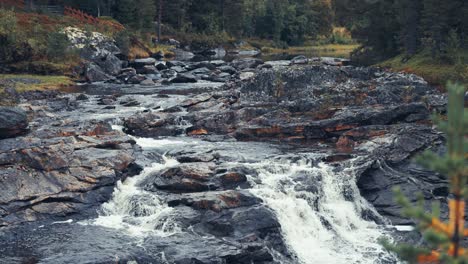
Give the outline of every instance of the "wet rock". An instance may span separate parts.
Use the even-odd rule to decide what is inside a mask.
[[[130,77],[127,81],[128,83],[133,84],[139,84],[147,79],[146,78],[144,75],[137,74],[139,75],[134,75]]]
[[[216,65],[214,64],[210,61],[200,61],[202,62],[198,62],[188,66],[193,69],[190,70],[196,69],[205,68],[206,68],[212,71],[216,69]]]
[[[319,59],[321,60],[321,61],[324,65],[337,66],[344,66],[349,65],[350,61],[346,59],[335,58],[323,57]]]
[[[163,62],[159,63],[156,65],[156,69],[159,71],[162,71],[168,69],[168,68],[165,63],[161,63]]]
[[[165,55],[163,51],[159,51],[157,52],[153,54],[152,53],[152,58],[155,58],[157,60],[162,60],[165,56]]]
[[[120,105],[127,107],[132,107],[141,105],[140,104],[140,102],[133,98],[127,98],[125,99],[120,101]]]
[[[178,67],[185,68],[186,66],[187,65],[183,62],[179,61],[168,61],[167,60],[166,65],[169,68]]]
[[[210,210],[218,212],[224,209],[229,209],[241,207],[245,207],[252,206],[261,202],[261,200],[253,195],[246,191],[214,191],[210,192],[191,194],[185,194],[170,196],[167,202],[169,206],[173,207],[183,205],[191,207],[197,210]]]
[[[210,183],[210,179],[214,174],[213,169],[215,164],[207,163],[190,163],[188,164],[183,164],[165,171],[151,175],[146,185],[145,189],[150,191],[163,190],[175,193],[186,193],[201,192],[211,190],[216,188]]]
[[[205,67],[201,68],[198,68],[194,70],[193,70],[189,73],[196,75],[202,75],[207,74],[211,72],[211,70]]]
[[[204,79],[209,81],[216,82],[226,82],[231,78],[231,74],[224,72],[217,74],[212,74],[205,78]]]
[[[89,64],[88,64],[85,70],[85,77],[88,82],[98,82],[111,80],[114,78],[113,77],[105,73],[103,69],[96,64],[92,63],[91,63]]]
[[[297,56],[292,59],[291,60],[291,65],[296,65],[307,64],[309,63],[309,59],[305,56],[303,55],[299,55],[301,56]]]
[[[223,72],[230,73],[228,74],[233,74],[237,73],[237,71],[234,67],[226,65],[216,68]]]
[[[133,68],[123,68],[120,73],[117,77],[117,79],[124,81],[128,81],[129,79],[137,74],[136,70]]]
[[[241,70],[249,68],[255,69],[258,65],[260,65],[264,63],[261,59],[251,58],[244,58],[242,59],[237,59],[233,61],[232,61],[231,65],[235,68],[239,70]]]
[[[138,69],[142,68],[145,66],[153,66],[156,64],[157,60],[153,58],[144,58],[142,59],[135,59],[135,60],[130,62],[130,65],[135,68]]]
[[[15,137],[20,135],[28,131],[28,119],[27,115],[25,111],[19,108],[7,107],[0,107],[0,139],[7,138]]]
[[[257,69],[261,70],[264,69],[269,69],[273,68],[273,65],[268,63],[267,63],[257,66]]]
[[[146,65],[144,66],[136,72],[138,72],[140,74],[154,74],[158,73],[158,72],[157,68],[153,65]]]
[[[94,60],[103,70],[105,72],[110,75],[118,75],[122,68],[122,61],[113,54],[109,53],[98,60]]]
[[[172,69],[170,70],[172,70],[178,73],[183,73],[188,71],[183,67],[179,66],[174,66],[170,68]]]
[[[85,101],[89,100],[88,96],[87,96],[84,94],[79,94],[76,98],[76,100],[81,101]]]
[[[177,72],[171,69],[169,69],[161,71],[162,77],[165,78],[173,78],[177,76]]]
[[[152,78],[148,78],[146,79],[140,83],[141,85],[146,86],[150,86],[154,85],[154,82]]]
[[[115,96],[109,95],[111,96],[102,96],[102,97],[98,99],[98,104],[101,105],[110,105],[115,104],[116,100],[117,100],[116,96]]]
[[[173,83],[194,83],[198,81],[196,77],[194,75],[187,73],[181,73],[183,74],[179,74],[175,77],[170,80]]]
[[[135,159],[133,155],[133,140],[103,124],[94,125],[88,124],[81,128],[70,126],[70,134],[64,130],[55,132],[50,130],[45,133],[32,133],[25,137],[21,137],[13,144],[7,139],[2,140],[0,152],[0,184],[3,190],[0,196],[0,202],[5,213],[0,218],[0,226],[14,224],[26,221],[35,221],[40,219],[57,218],[72,214],[88,212],[110,197],[112,190],[110,186],[123,177]],[[18,144],[23,141],[27,144]]]
[[[137,115],[125,119],[124,126],[124,132],[137,136],[146,137],[173,136],[179,135],[183,133],[184,129],[180,127],[178,123],[177,116],[173,115],[169,113],[147,113],[143,114]]]

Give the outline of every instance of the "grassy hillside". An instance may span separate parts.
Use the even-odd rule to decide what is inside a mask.
[[[462,50],[457,55],[459,56],[461,63],[456,64],[452,63],[447,59],[433,59],[428,51],[424,51],[417,54],[405,62],[403,62],[403,55],[398,56],[378,64],[378,66],[389,68],[396,71],[402,71],[419,75],[423,77],[432,84],[437,85],[445,85],[450,80],[460,82],[468,86],[468,50]]]

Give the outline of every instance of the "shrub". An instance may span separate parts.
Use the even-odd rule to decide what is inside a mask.
[[[17,22],[15,12],[3,9],[0,9],[0,61],[12,61],[14,54],[14,47],[16,43],[17,37]]]
[[[49,33],[47,41],[47,54],[48,58],[54,61],[60,60],[66,58],[69,53],[70,55],[70,43],[68,38],[66,34],[59,32],[51,32],[53,33]]]
[[[131,43],[130,39],[130,35],[128,31],[124,30],[125,31],[118,32],[115,36],[114,38],[117,46],[120,48],[122,53],[128,56],[130,51]]]

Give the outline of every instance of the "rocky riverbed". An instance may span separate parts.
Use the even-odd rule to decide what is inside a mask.
[[[400,208],[392,198],[392,187],[400,186],[406,194],[415,199],[415,193],[422,191],[427,202],[447,199],[447,184],[442,176],[424,170],[410,160],[427,147],[443,151],[443,135],[433,128],[429,118],[432,111],[444,112],[446,97],[417,76],[342,65],[339,61],[325,60],[314,65],[302,65],[298,57],[296,62],[261,62],[251,59],[225,64],[203,62],[206,67],[193,67],[194,63],[171,63],[169,68],[199,69],[232,72],[223,82],[198,78],[196,83],[188,83],[188,79],[150,84],[104,83],[83,86],[81,94],[42,92],[24,94],[17,109],[0,109],[14,125],[0,128],[0,187],[0,263],[365,263],[397,263],[396,259],[383,250],[377,240],[382,237],[410,240],[417,238],[412,232],[398,232],[394,226],[411,225],[411,221],[400,216]]]

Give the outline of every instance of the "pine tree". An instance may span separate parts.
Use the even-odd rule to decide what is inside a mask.
[[[136,27],[135,20],[137,7],[134,0],[118,0],[116,4],[115,18],[120,22],[124,24],[133,28]]]
[[[468,197],[468,175],[467,158],[468,142],[465,137],[468,132],[468,120],[467,109],[464,109],[464,101],[465,89],[462,85],[448,84],[449,99],[448,112],[448,122],[438,120],[439,128],[447,133],[447,153],[443,156],[427,151],[419,158],[420,162],[428,168],[449,177],[451,196],[448,201],[449,209],[449,220],[447,224],[442,222],[439,217],[440,205],[435,203],[431,213],[425,212],[422,198],[417,206],[413,206],[410,202],[401,192],[397,191],[398,202],[403,206],[403,214],[419,221],[418,229],[422,232],[427,245],[426,247],[419,247],[405,244],[399,245],[390,245],[386,243],[387,248],[397,253],[402,259],[412,263],[427,263],[464,264],[468,263],[468,250],[461,247],[463,238],[468,236],[468,229],[465,229],[465,201]]]
[[[432,56],[434,58],[439,56],[443,50],[444,43],[450,28],[449,21],[450,17],[451,1],[429,0],[424,0],[423,19],[423,25],[425,30],[425,34],[427,38],[428,44],[431,48]]]
[[[407,56],[411,56],[415,54],[419,46],[420,39],[421,35],[420,29],[422,4],[422,0],[398,0],[396,3],[396,8],[401,11],[397,13],[401,15],[399,15],[399,19],[401,26],[401,41],[403,45],[405,52]]]

